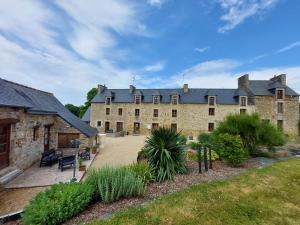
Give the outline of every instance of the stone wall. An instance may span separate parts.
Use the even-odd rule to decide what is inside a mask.
[[[35,162],[39,160],[44,149],[44,125],[54,124],[55,120],[54,116],[33,115],[25,113],[23,109],[0,108],[0,118],[14,118],[19,119],[19,123],[11,124],[11,139],[10,143],[9,166],[15,166],[21,169],[24,169],[30,166]],[[50,136],[53,138],[50,138],[50,148],[55,148],[57,144],[57,140],[53,126],[50,129]],[[36,141],[33,140],[33,127],[39,125],[38,133],[38,137]]]
[[[183,134],[188,135],[196,136],[201,132],[208,132],[208,123],[210,122],[215,123],[215,128],[218,122],[222,121],[229,113],[239,113],[241,108],[239,105],[215,105],[215,116],[209,116],[208,111],[210,107],[208,104],[180,104],[176,105],[168,104],[162,104],[142,103],[138,105],[133,103],[112,103],[109,107],[103,103],[93,103],[91,109],[91,126],[98,128],[99,132],[104,132],[105,121],[110,122],[110,128],[116,131],[116,122],[123,122],[123,129],[131,134],[133,133],[133,126],[134,122],[140,122],[140,128],[141,134],[149,134],[152,123],[157,123],[161,126],[165,126],[170,127],[172,123],[177,123],[177,131],[182,131]],[[157,118],[153,117],[153,109],[159,109],[159,115]],[[249,105],[250,106],[245,107],[249,113],[255,111],[254,107]],[[177,118],[172,117],[172,109],[177,109]],[[135,117],[135,109],[140,109],[140,117]],[[123,112],[122,116],[118,116],[118,109],[123,108]],[[106,107],[110,108],[110,115],[106,115]],[[97,127],[97,121],[101,121],[102,125],[101,127]]]
[[[283,120],[283,131],[287,134],[293,137],[297,137],[298,135],[298,129],[297,125],[299,120],[299,97],[285,96],[284,100],[279,100],[277,101],[275,96],[256,96],[255,99],[255,104],[256,110],[260,115],[262,119],[265,119],[270,121],[273,125],[277,126],[277,121],[279,120]],[[277,111],[277,102],[279,101],[283,102],[284,107],[283,112],[282,114],[278,114]]]
[[[71,126],[59,117],[52,115],[35,115],[26,113],[23,109],[17,109],[13,108],[1,107],[0,110],[0,119],[6,119],[8,118],[19,119],[19,123],[11,124],[11,139],[10,144],[9,165],[18,167],[20,169],[26,169],[41,158],[41,153],[44,152],[44,125],[51,125],[50,130],[50,143],[49,148],[57,148],[58,144],[58,133],[80,133],[79,131]],[[80,134],[80,139],[82,142],[82,147],[88,146],[92,146],[93,142],[93,138],[89,138],[82,134]],[[36,140],[33,140],[33,128],[38,125],[38,136]]]

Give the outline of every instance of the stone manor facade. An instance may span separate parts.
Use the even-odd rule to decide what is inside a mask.
[[[87,115],[85,117],[92,127],[97,128],[99,132],[117,132],[124,131],[130,134],[148,134],[153,129],[160,126],[171,127],[181,132],[186,135],[195,137],[202,132],[210,132],[228,115],[234,113],[259,113],[262,119],[267,120],[289,135],[294,137],[298,136],[299,106],[299,95],[293,90],[286,85],[286,74],[275,76],[269,80],[249,80],[249,75],[246,74],[238,79],[238,89],[211,89],[189,88],[186,83],[181,89],[138,89],[131,85],[128,89],[109,89],[104,85],[98,85],[98,93],[93,100]]]

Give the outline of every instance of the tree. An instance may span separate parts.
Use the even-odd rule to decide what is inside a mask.
[[[97,88],[93,88],[89,90],[86,97],[87,100],[84,105],[80,106],[79,109],[79,117],[82,118],[84,114],[90,106],[91,104],[92,99],[97,95]]]
[[[72,104],[66,104],[65,107],[76,116],[78,117],[79,115],[79,110],[80,108],[79,107]]]
[[[86,100],[87,100],[84,104],[80,106],[76,106],[72,104],[66,104],[65,107],[71,112],[75,115],[80,118],[82,118],[85,113],[90,106],[91,104],[92,99],[96,96],[97,92],[97,88],[93,88],[89,90],[86,96]]]

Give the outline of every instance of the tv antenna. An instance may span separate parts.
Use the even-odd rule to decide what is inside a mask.
[[[136,75],[134,73],[132,76],[132,85],[134,85],[136,77]]]

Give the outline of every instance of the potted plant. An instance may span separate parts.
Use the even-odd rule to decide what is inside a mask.
[[[97,146],[93,146],[92,149],[92,154],[96,154],[97,152]]]
[[[83,159],[81,158],[78,159],[79,167],[79,171],[86,171],[86,165],[83,164]]]

